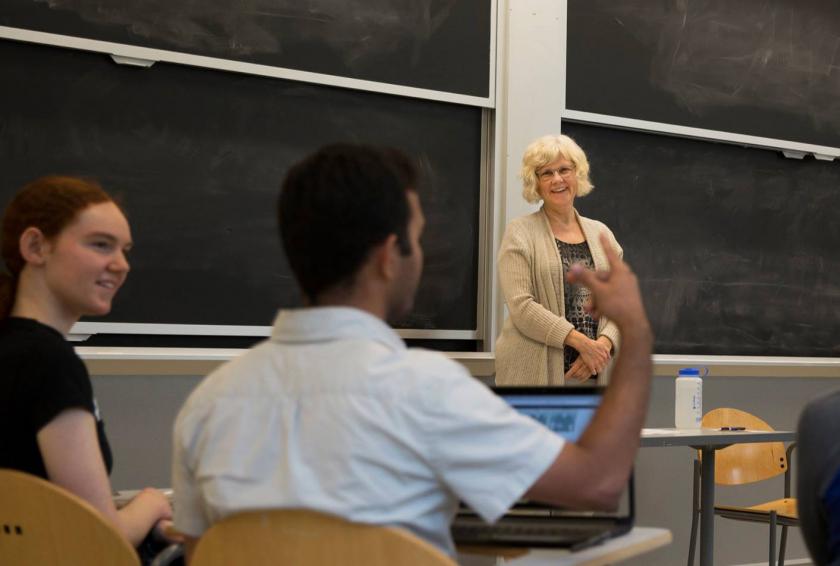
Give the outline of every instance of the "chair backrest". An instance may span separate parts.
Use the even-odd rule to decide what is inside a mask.
[[[784,473],[788,467],[784,444],[780,442],[736,444],[716,452],[715,461],[715,482],[724,485],[737,485],[761,481]],[[725,426],[744,427],[749,430],[773,430],[766,422],[747,412],[731,408],[719,408],[706,413],[702,420],[702,428],[719,428]]]
[[[309,510],[293,509],[241,512],[216,523],[201,537],[191,561],[191,566],[219,566],[233,564],[248,564],[252,566],[284,564],[299,566],[314,566],[344,564],[363,564],[367,566],[389,566],[397,564],[411,566],[455,566],[455,562],[431,544],[401,529],[390,527],[353,523],[334,516]]]
[[[52,564],[98,566],[139,566],[138,555],[125,538],[95,509],[85,501],[61,488],[37,477],[16,471],[2,469],[0,473],[0,564]]]

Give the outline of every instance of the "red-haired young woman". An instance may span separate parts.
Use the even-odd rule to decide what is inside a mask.
[[[77,178],[53,176],[39,179],[22,188],[5,209],[0,236],[0,251],[7,271],[0,276],[0,428],[0,467],[16,469],[42,477],[76,494],[97,508],[136,547],[160,520],[171,518],[171,510],[164,494],[147,488],[122,510],[115,509],[108,475],[113,461],[86,368],[64,336],[82,315],[104,315],[110,311],[112,299],[125,280],[129,267],[126,255],[132,244],[130,229],[122,210],[98,184]]]

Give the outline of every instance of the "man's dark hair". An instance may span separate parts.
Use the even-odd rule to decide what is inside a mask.
[[[288,261],[305,296],[314,303],[323,292],[342,285],[352,286],[356,274],[375,246],[381,243],[391,234],[396,234],[400,251],[404,256],[411,253],[408,231],[410,212],[406,191],[415,189],[416,169],[408,158],[397,150],[347,144],[337,144],[325,147],[293,166],[286,175],[277,203],[279,230]]]

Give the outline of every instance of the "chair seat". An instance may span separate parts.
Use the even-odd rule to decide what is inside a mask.
[[[715,514],[727,518],[757,522],[768,523],[770,512],[775,511],[777,515],[777,523],[780,525],[795,526],[799,524],[799,520],[797,511],[795,498],[784,498],[749,507],[744,507],[720,505],[715,506]]]

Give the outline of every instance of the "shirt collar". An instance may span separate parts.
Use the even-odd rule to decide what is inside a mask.
[[[274,322],[271,338],[272,342],[291,343],[302,343],[325,342],[343,339],[362,338],[378,341],[395,350],[406,349],[405,344],[398,334],[381,319],[360,309],[349,307],[310,307],[279,311]]]

